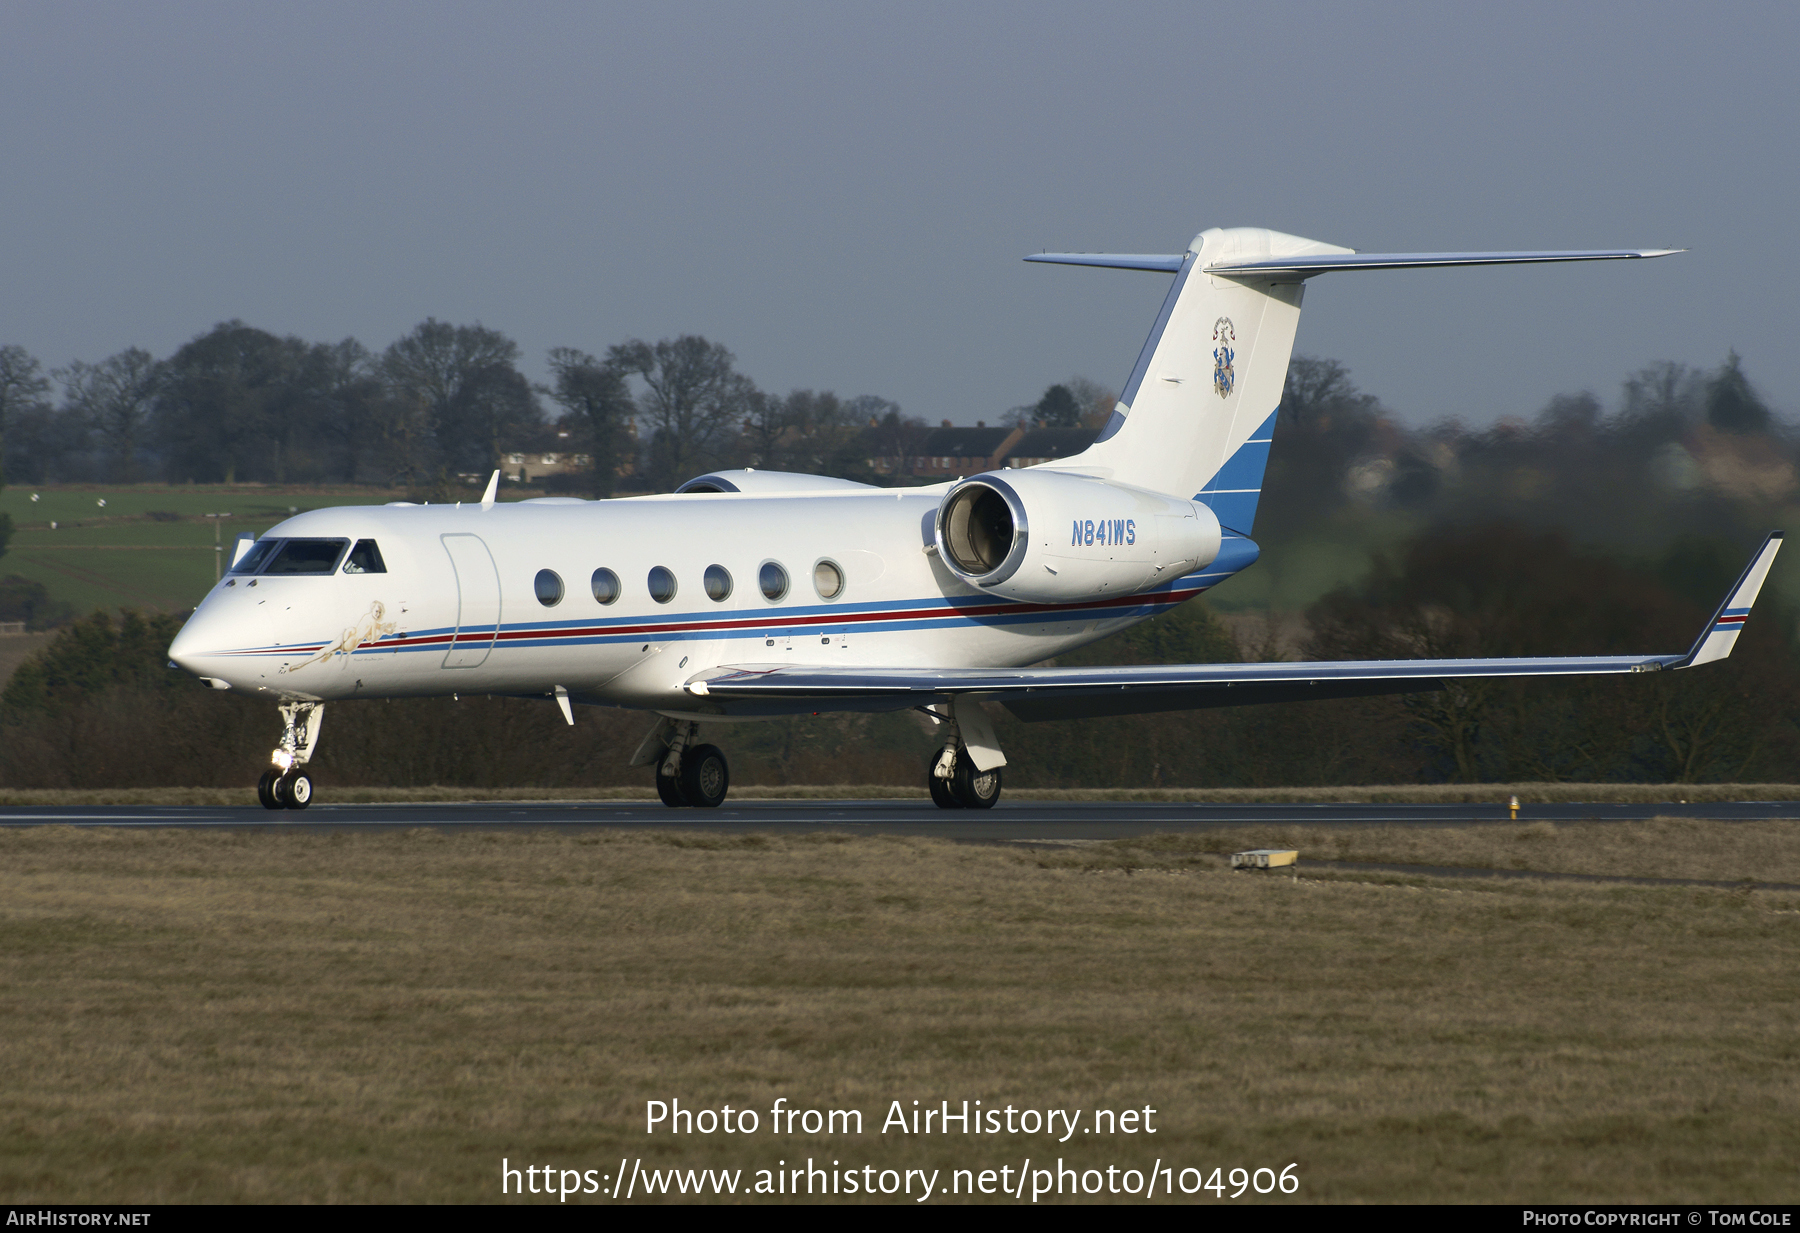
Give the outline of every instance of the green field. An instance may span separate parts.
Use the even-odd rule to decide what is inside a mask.
[[[136,607],[180,612],[198,603],[215,580],[214,521],[208,513],[230,513],[230,518],[219,520],[219,536],[226,554],[239,532],[260,533],[294,512],[334,505],[381,503],[404,495],[393,490],[366,488],[274,488],[259,486],[62,486],[34,488],[15,484],[0,491],[0,511],[10,514],[17,529],[6,555],[0,558],[0,575],[15,574],[43,583],[52,598],[66,602],[79,614],[99,608]],[[152,513],[178,516],[172,520],[153,518]]]
[[[1092,845],[998,846],[830,835],[389,832],[0,831],[0,1202],[498,1201],[502,1160],[609,1175],[623,1157],[657,1168],[755,1170],[805,1164],[935,1171],[1073,1168],[1247,1170],[1295,1166],[1298,1202],[1786,1202],[1799,1149],[1800,896],[1789,892],[1336,873],[1303,866],[1297,876],[1227,872],[1223,852],[1275,842],[1342,859],[1674,877],[1796,879],[1790,822],[1718,823],[1660,819],[1652,823],[1218,832]],[[1082,1110],[1082,1134],[905,1135],[883,1126],[894,1102]],[[756,1134],[645,1133],[649,1100],[764,1111]],[[862,1111],[861,1131],[773,1133],[767,1112],[781,1098],[792,1107]],[[1154,1108],[1156,1135],[1092,1129],[1091,1111]]]

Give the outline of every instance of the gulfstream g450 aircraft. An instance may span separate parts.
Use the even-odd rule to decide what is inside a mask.
[[[658,717],[636,754],[669,806],[718,806],[729,787],[725,755],[694,740],[698,724],[840,710],[921,709],[938,722],[945,742],[927,774],[932,797],[942,808],[989,808],[999,799],[1004,758],[982,701],[998,701],[1024,721],[1435,689],[1456,677],[1637,673],[1696,666],[1728,655],[1780,545],[1773,533],[1687,652],[1635,656],[1054,668],[1027,667],[1130,626],[1220,584],[1258,559],[1251,532],[1306,280],[1327,272],[1658,257],[1668,250],[1371,255],[1258,228],[1207,229],[1176,255],[1037,254],[1026,260],[1160,272],[1174,278],[1122,395],[1098,440],[1080,456],[921,488],[883,489],[831,478],[744,470],[698,476],[672,494],[593,502],[563,498],[495,504],[493,480],[479,505],[338,507],[300,514],[241,548],[229,574],[200,605],[169,651],[174,661],[214,686],[266,696],[280,708],[283,732],[259,787],[269,808],[305,808],[314,791],[307,772],[326,702],[472,692],[552,699],[572,723],[572,702],[639,708]]]

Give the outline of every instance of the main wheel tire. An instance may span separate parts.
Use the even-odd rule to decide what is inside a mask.
[[[729,784],[728,765],[722,751],[711,745],[699,745],[685,751],[682,759],[681,790],[689,803],[697,807],[712,808],[722,804],[728,792]]]
[[[983,809],[992,808],[1001,795],[1001,768],[997,767],[985,772],[977,770],[965,751],[958,757],[952,784],[955,795],[964,808]]]
[[[932,755],[928,762],[926,776],[929,793],[934,804],[941,809],[959,809],[963,807],[956,795],[950,781],[939,777],[935,772],[937,765],[941,758],[941,751]]]
[[[274,810],[283,809],[284,805],[278,794],[277,785],[281,775],[272,768],[265,771],[259,779],[257,786],[258,799],[265,809]]]
[[[662,775],[659,770],[655,777],[658,794],[664,805],[673,808],[687,807],[689,803],[683,793],[679,778]]]
[[[296,810],[306,809],[313,799],[314,785],[308,774],[296,768],[283,777],[280,795],[286,808]]]

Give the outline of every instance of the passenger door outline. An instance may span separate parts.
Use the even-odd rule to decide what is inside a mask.
[[[502,600],[497,567],[487,546],[479,536],[469,533],[449,533],[439,536],[450,559],[458,591],[457,622],[451,645],[442,665],[446,669],[463,669],[480,667],[491,652],[500,625]]]

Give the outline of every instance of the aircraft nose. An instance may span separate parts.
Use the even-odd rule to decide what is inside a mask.
[[[178,633],[170,645],[168,652],[169,659],[183,669],[196,674],[200,674],[200,640],[193,628],[195,618],[191,618]]]
[[[239,646],[233,627],[238,624],[215,603],[204,601],[177,634],[168,649],[168,656],[175,664],[219,689],[230,688],[229,675],[231,659],[228,653]]]

